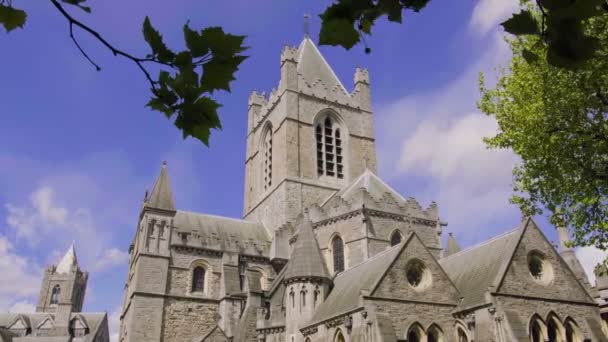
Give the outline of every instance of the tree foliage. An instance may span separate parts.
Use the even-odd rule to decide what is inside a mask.
[[[552,223],[559,225],[570,224],[574,234],[574,245],[593,245],[602,249],[608,248],[608,43],[608,16],[598,16],[587,19],[583,35],[597,38],[596,58],[581,62],[575,71],[553,65],[549,59],[538,59],[532,63],[525,62],[529,53],[535,56],[550,55],[552,46],[538,43],[538,37],[533,35],[522,36],[508,40],[513,52],[513,58],[507,70],[503,68],[495,87],[487,87],[482,74],[480,78],[481,99],[477,105],[485,114],[495,117],[499,126],[498,135],[486,139],[487,146],[494,148],[510,148],[521,158],[521,162],[514,170],[514,195],[511,200],[518,205],[526,215],[542,213],[543,209],[550,210]],[[535,18],[539,17],[538,9],[529,9]]]
[[[191,136],[208,145],[211,130],[222,128],[217,110],[222,106],[210,96],[217,90],[230,91],[230,85],[239,66],[247,57],[242,54],[247,48],[243,44],[245,37],[225,33],[221,27],[208,27],[201,30],[193,30],[187,22],[183,27],[184,38],[186,49],[179,51],[173,51],[164,42],[161,34],[153,26],[149,18],[145,16],[142,29],[144,39],[152,51],[144,57],[137,57],[115,47],[97,32],[70,14],[62,4],[72,5],[87,13],[92,11],[85,0],[48,0],[67,19],[70,38],[85,58],[99,71],[101,68],[82,48],[74,35],[74,28],[79,29],[89,34],[116,55],[129,59],[142,71],[150,85],[152,96],[147,106],[166,115],[168,119],[175,117],[174,125],[182,131],[184,139]],[[25,11],[14,8],[9,0],[0,0],[0,21],[8,32],[18,27],[24,27],[27,15]],[[153,77],[147,65],[153,65],[160,69],[158,77]]]

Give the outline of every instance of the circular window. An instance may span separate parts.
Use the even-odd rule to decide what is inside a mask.
[[[533,278],[536,281],[543,284],[547,284],[553,280],[553,270],[551,265],[545,258],[543,254],[537,251],[531,251],[528,256],[528,266],[530,274]]]
[[[422,290],[426,288],[430,285],[431,281],[431,275],[430,273],[422,261],[416,259],[409,262],[406,268],[406,275],[408,283],[416,290]]]

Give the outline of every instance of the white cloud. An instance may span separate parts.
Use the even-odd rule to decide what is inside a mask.
[[[25,257],[16,254],[12,245],[5,236],[0,235],[0,276],[0,312],[11,310],[12,312],[14,305],[18,308],[23,308],[24,306],[18,303],[24,303],[23,299],[29,299],[38,294],[40,281],[40,276],[33,271],[38,268]]]
[[[497,123],[477,110],[475,104],[479,97],[478,84],[478,74],[481,70],[492,75],[496,66],[506,64],[511,53],[501,34],[496,33],[482,50],[486,52],[470,64],[461,75],[444,86],[430,92],[409,94],[392,103],[381,106],[377,113],[377,139],[380,167],[383,175],[398,188],[405,190],[405,195],[413,195],[422,201],[436,200],[439,205],[441,218],[449,222],[447,230],[455,233],[461,243],[466,244],[490,237],[515,225],[521,218],[518,210],[507,202],[512,192],[512,168],[517,160],[514,154],[505,150],[487,150],[482,138],[496,134]]]
[[[105,251],[99,258],[91,267],[91,271],[96,272],[100,272],[112,267],[116,265],[123,265],[127,263],[128,259],[128,253],[120,250],[116,248],[112,248]]]
[[[120,306],[110,313],[108,319],[110,338],[110,342],[118,342],[119,337],[120,321],[120,316],[122,309]]]
[[[35,305],[27,301],[20,301],[15,303],[10,307],[8,311],[11,313],[34,313],[36,308]]]
[[[511,14],[515,13],[519,7],[518,0],[478,0],[476,5],[473,10],[469,25],[471,29],[482,35],[486,34],[497,28],[500,23],[509,18]]]
[[[580,247],[576,249],[576,255],[583,267],[589,279],[592,286],[594,286],[596,278],[595,279],[594,269],[597,264],[608,258],[608,251],[603,251],[592,246],[588,246],[584,247]]]

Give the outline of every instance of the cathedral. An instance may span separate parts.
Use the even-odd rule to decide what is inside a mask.
[[[82,312],[88,277],[88,273],[81,270],[78,264],[74,245],[73,243],[57,265],[49,265],[44,272],[37,305],[35,313],[0,313],[0,342],[109,342],[109,337],[107,313],[86,313]]]

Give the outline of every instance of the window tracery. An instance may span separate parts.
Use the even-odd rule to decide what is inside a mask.
[[[269,126],[264,136],[263,143],[263,164],[264,186],[264,191],[270,188],[272,184],[272,128]]]
[[[323,121],[318,123],[315,128],[316,145],[317,155],[317,170],[318,176],[323,176],[336,177],[340,179],[344,178],[343,146],[343,142],[339,126],[337,124],[332,118],[326,117]]]

